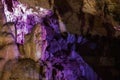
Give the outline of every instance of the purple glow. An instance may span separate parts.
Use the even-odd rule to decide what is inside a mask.
[[[44,70],[45,80],[98,80],[99,78],[96,74],[90,67],[90,66],[86,64],[78,52],[76,52],[76,44],[83,44],[87,42],[87,39],[86,39],[81,36],[77,36],[78,38],[73,34],[67,33],[67,34],[66,38],[63,38],[60,32],[59,26],[58,23],[59,23],[57,19],[50,16],[54,13],[49,10],[40,7],[36,7],[37,11],[35,12],[32,8],[28,9],[28,6],[25,5],[20,3],[13,0],[12,3],[6,4],[9,2],[5,3],[4,0],[3,0],[5,17],[6,17],[6,22],[14,22],[17,30],[16,41],[19,44],[23,44],[24,46],[24,36],[30,33],[31,33],[32,30],[35,24],[39,23],[39,27],[37,29],[43,34],[39,35],[43,39],[35,39],[34,37],[33,41],[37,44],[36,47],[36,53],[33,53],[38,61],[39,59],[40,66],[44,66]],[[96,45],[92,44],[90,46],[93,50],[95,46]],[[8,6],[12,5],[9,10]],[[40,40],[43,43],[39,44]],[[46,22],[46,24],[45,25],[44,18]],[[33,32],[36,33],[37,33],[37,31]],[[42,75],[40,72],[39,75]],[[42,47],[42,51],[40,50]],[[40,46],[40,47],[37,46],[41,45]],[[41,80],[40,78],[39,80]],[[43,80],[43,77],[42,78]]]
[[[50,10],[47,10],[43,8],[37,7],[35,8],[39,11],[35,12],[34,12],[32,8],[28,9],[28,7],[23,4],[22,4],[19,2],[13,1],[11,2],[13,6],[12,7],[12,11],[10,10],[9,12],[8,8],[8,4],[5,4],[9,2],[4,2],[3,0],[4,7],[4,11],[6,19],[6,22],[15,22],[17,30],[17,41],[15,42],[22,44],[24,43],[24,35],[25,35],[31,32],[31,29],[35,24],[40,23],[42,22],[42,18],[46,16],[46,15],[50,15]]]
[[[68,34],[67,43],[74,43],[75,41],[75,36],[72,34]]]

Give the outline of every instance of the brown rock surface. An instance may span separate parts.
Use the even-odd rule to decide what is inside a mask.
[[[34,7],[37,5],[38,5],[44,8],[50,9],[55,7],[58,12],[58,16],[60,14],[59,19],[65,23],[66,28],[67,26],[67,31],[71,33],[81,34],[85,35],[90,33],[90,34],[94,35],[109,36],[120,36],[120,30],[119,32],[120,22],[120,13],[119,4],[120,2],[117,0],[106,0],[102,1],[98,0],[55,0],[55,2],[52,0],[50,1],[46,0],[42,1],[42,0],[37,1],[29,0],[18,0],[21,2],[30,6],[30,7]],[[8,68],[10,64],[10,71],[5,65],[5,69],[3,71],[2,77],[0,80],[18,79],[23,80],[39,80],[38,75],[38,74],[36,71],[38,68],[31,66],[32,65],[36,66],[34,61],[35,61],[37,61],[41,56],[40,57],[36,57],[36,55],[42,55],[42,51],[44,52],[39,44],[41,44],[41,25],[36,25],[31,33],[25,36],[25,40],[26,40],[24,45],[20,45],[19,47],[20,53],[23,55],[19,55],[23,58],[30,58],[34,60],[33,62],[31,59],[30,61],[26,60],[17,62],[16,60],[15,62],[13,61],[11,62],[6,64]],[[2,11],[2,7],[0,2],[0,5],[0,49],[0,71],[2,70],[5,63],[9,60],[17,58],[19,53],[17,46],[15,42],[15,33],[14,26],[10,27],[9,25],[5,27],[6,26],[2,26],[4,22],[3,14],[1,13]],[[24,67],[29,69],[27,70],[25,70],[23,66],[26,66]],[[37,73],[37,77],[33,76]],[[11,29],[13,29],[13,32],[11,32]],[[12,68],[13,64],[15,66]],[[28,75],[31,76],[31,77],[28,77]],[[45,41],[45,45],[47,44]],[[33,73],[32,76],[31,75],[31,73]],[[25,61],[29,61],[28,62],[25,62]],[[32,72],[28,72],[28,71],[31,71]],[[12,77],[9,76],[12,75]],[[28,65],[25,64],[30,64]],[[13,73],[10,72],[12,71]]]
[[[36,64],[33,60],[29,59],[23,59],[18,61],[14,60],[8,61],[5,66],[2,73],[3,73],[1,77],[1,80],[15,80],[13,79],[17,80],[15,79],[22,80],[39,80],[39,67],[37,65],[39,64]]]
[[[36,24],[38,25],[35,25],[31,33],[25,36],[25,41],[24,45],[20,45],[19,49],[20,47],[20,53],[22,53],[25,59],[26,58],[30,58],[36,61],[40,59],[41,58],[43,54],[41,54],[45,52],[44,51],[43,47],[46,47],[47,43],[45,39],[47,38],[42,36],[45,35],[46,35],[45,29],[42,27],[45,27],[40,25],[40,24]]]
[[[37,6],[44,7],[42,8],[50,9],[50,6],[48,0],[19,0],[20,2],[33,8]]]
[[[72,33],[83,34],[85,35],[90,33],[90,34],[94,35],[109,36],[114,36],[117,31],[115,31],[119,29],[120,23],[119,21],[120,17],[119,18],[120,11],[118,7],[119,7],[119,1],[115,0],[114,1],[112,0],[106,0],[102,1],[96,0],[89,0],[91,1],[87,0],[55,0],[55,4],[54,4],[56,9],[57,9],[61,16],[64,23],[65,23],[67,30],[68,31]]]
[[[14,36],[13,36],[8,27],[11,27],[7,25],[3,26],[2,27],[0,30],[0,59],[1,57],[0,64],[1,64],[0,67],[0,73],[1,71],[2,70],[4,65],[8,60],[12,60],[13,59],[18,58],[19,54],[18,48],[15,42]]]
[[[20,2],[28,5],[34,7],[37,5],[42,7],[45,8],[49,9],[56,8],[57,11],[59,12],[61,19],[65,24],[67,28],[67,31],[72,32],[70,33],[84,34],[84,35],[89,33],[92,34],[97,34],[103,36],[119,36],[119,31],[116,30],[119,30],[120,22],[119,22],[120,17],[119,16],[120,12],[119,5],[120,2],[117,0],[106,0],[102,1],[96,0],[64,0],[43,0],[45,1],[40,0],[32,1],[34,0],[27,1],[29,0],[19,0]],[[109,27],[106,27],[106,24],[109,24]]]

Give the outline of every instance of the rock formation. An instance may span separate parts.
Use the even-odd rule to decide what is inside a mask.
[[[120,28],[119,18],[116,18],[119,13],[119,6],[117,0],[106,0],[102,1],[94,0],[43,0],[45,1],[39,0],[2,0],[2,3],[0,0],[0,11],[4,10],[0,14],[0,56],[0,80],[18,80],[16,79],[23,80],[101,80],[101,77],[85,62],[81,56],[85,53],[90,53],[94,51],[94,49],[98,49],[97,42],[100,46],[103,45],[99,43],[99,41],[94,43],[94,39],[92,43],[88,40],[92,40],[90,36],[97,35],[104,36],[115,37],[119,36],[119,26]],[[105,45],[104,50],[107,51],[106,47]],[[100,58],[101,60],[106,58]]]

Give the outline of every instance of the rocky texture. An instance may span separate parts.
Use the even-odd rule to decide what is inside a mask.
[[[0,37],[3,37],[0,39],[1,41],[1,45],[3,49],[1,49],[1,55],[6,55],[1,57],[1,59],[5,60],[2,66],[1,67],[5,66],[3,67],[5,68],[1,68],[2,72],[0,80],[11,80],[15,79],[26,80],[54,80],[58,79],[59,80],[63,79],[70,80],[70,79],[77,80],[85,80],[83,79],[96,80],[101,78],[97,76],[97,75],[82,59],[75,50],[76,48],[76,44],[74,43],[78,43],[82,42],[79,40],[73,35],[69,33],[63,34],[63,35],[60,33],[59,22],[58,18],[56,13],[50,12],[49,14],[49,10],[41,8],[40,7],[40,11],[33,12],[29,10],[35,8],[31,8],[30,4],[28,2],[28,5],[30,9],[27,9],[28,7],[14,1],[9,1],[9,4],[6,0],[4,3],[3,1],[4,7],[4,11],[6,19],[6,23],[5,25],[1,27],[1,31],[0,31],[2,34],[6,34],[6,36],[2,35]],[[77,66],[73,67],[72,66],[73,64]],[[16,13],[16,10],[20,12]],[[85,72],[89,72],[90,71],[90,74]],[[10,48],[9,46],[8,44],[10,44]],[[89,75],[91,74],[93,74],[94,75]],[[31,6],[34,7],[34,6],[35,5]],[[67,35],[69,36],[64,36]],[[30,59],[25,59],[28,58]]]
[[[35,64],[35,62],[33,60],[29,59],[24,59],[20,60],[16,61],[18,60],[12,60],[7,62],[4,68],[2,73],[3,73],[1,77],[1,80],[18,80],[16,79],[21,80],[40,80],[39,77],[39,68],[40,70],[39,65]]]
[[[117,0],[111,1],[113,0],[106,0],[102,1],[96,0],[68,0],[70,1],[66,0],[57,0],[57,1],[55,0],[55,4],[54,4],[56,9],[57,9],[61,16],[63,21],[65,24],[68,31],[72,33],[81,34],[85,35],[88,34],[104,36],[113,36],[117,35],[115,34],[119,28],[119,7],[118,9],[119,5],[119,1],[118,3]],[[115,17],[116,16],[118,17]],[[73,27],[74,26],[76,27]]]
[[[3,68],[5,63],[10,60],[18,58],[19,54],[18,48],[16,42],[15,44],[15,40],[12,33],[9,28],[10,27],[14,26],[10,24],[9,25],[7,24],[3,26],[2,25],[2,29],[0,29],[0,65],[1,63],[0,68],[0,72],[1,72]]]
[[[14,1],[10,1],[9,3],[5,1],[6,2],[3,2],[4,7],[4,11],[7,23],[8,22],[14,22],[16,30],[16,38],[17,36],[16,40],[18,40],[15,42],[22,44],[24,43],[24,36],[29,33],[31,32],[31,30],[35,24],[40,23],[41,25],[42,21],[42,17],[43,18],[48,15],[48,16],[51,15],[52,15],[50,10],[45,9],[40,7],[35,7],[34,5],[34,8],[30,8],[29,9],[30,5],[26,6],[28,5],[23,4],[20,2]],[[8,5],[11,3],[13,6]],[[35,11],[33,10],[36,9]],[[33,4],[35,4],[34,2]]]
[[[25,17],[27,15],[27,19],[23,20],[25,18],[19,19],[19,13],[16,17],[13,10],[15,6],[11,4],[11,0],[9,0],[9,4],[7,1],[6,3],[8,6],[6,13],[9,12],[11,13],[7,24],[4,25],[8,27],[0,26],[0,38],[1,44],[0,42],[1,49],[0,56],[0,61],[2,65],[0,69],[3,70],[0,80],[11,80],[15,79],[26,80],[49,80],[47,79],[57,80],[100,80],[100,79],[93,70],[93,69],[88,66],[83,60],[83,59],[91,65],[97,72],[102,78],[106,80],[111,79],[119,80],[120,73],[116,70],[119,70],[119,67],[115,68],[119,63],[119,58],[116,51],[120,51],[115,46],[120,44],[112,45],[114,44],[110,43],[119,39],[110,40],[115,36],[119,36],[119,15],[118,17],[119,11],[119,6],[117,0],[107,0],[103,1],[93,0],[54,0],[48,0],[40,1],[40,4],[36,1],[18,0],[22,3],[27,5],[26,11],[23,11],[21,9],[17,9],[17,11],[20,11],[21,15]],[[24,25],[23,29],[15,29],[23,26],[28,20],[30,22],[26,24],[31,31],[24,35],[24,42],[17,42],[17,36],[16,31],[20,30],[26,30]],[[33,18],[32,13],[35,12],[39,13],[39,9],[34,6],[39,4],[39,6],[47,9],[51,9],[54,13],[51,15],[43,16],[41,12],[36,16],[39,18]],[[59,32],[66,31],[65,26],[67,26],[67,31],[71,32],[69,33],[62,33]],[[82,36],[75,35],[71,33],[75,33],[84,35],[87,39]],[[14,26],[14,20],[12,21],[14,15],[17,21]],[[30,11],[31,15],[29,15],[29,10],[33,8],[33,12]],[[96,34],[104,37],[94,36]],[[110,36],[107,40],[105,36]],[[35,25],[36,20],[39,24]],[[25,6],[21,6],[23,10]],[[115,53],[112,57],[107,55],[113,55]],[[0,22],[1,23],[3,26],[3,22]],[[82,59],[80,55],[84,58]],[[95,56],[99,55],[99,57]],[[9,54],[8,56],[7,51]],[[18,57],[19,53],[19,58]],[[8,61],[11,60],[13,61]],[[3,68],[4,65],[4,70]]]
[[[20,2],[34,8],[37,6],[44,7],[42,8],[50,9],[49,1],[47,0],[41,1],[43,0],[35,0],[37,1],[32,0],[28,1],[30,0],[19,0]]]
[[[65,80],[63,79],[70,80],[85,80],[83,79],[88,80],[100,80],[100,79],[86,63],[85,64],[81,57],[74,52],[71,53],[76,56],[72,57],[74,56],[66,56],[64,59],[64,56],[61,60],[61,58],[63,55],[56,57],[55,56],[50,58],[48,58],[50,59],[46,61],[44,60],[45,61],[40,60],[39,63],[37,63],[31,59],[30,58],[28,59],[24,59],[8,61],[5,66],[2,72],[1,80],[9,80],[13,79],[26,80],[46,80],[50,79],[55,80],[62,80],[60,79]],[[74,68],[73,66],[74,64]]]
[[[26,58],[30,58],[36,61],[40,59],[41,57],[42,59],[42,55],[43,56],[47,45],[46,36],[46,31],[43,26],[40,25],[40,24],[36,24],[38,25],[35,25],[30,34],[26,35],[25,37],[25,41],[24,45],[20,45],[19,47],[22,54],[23,55],[20,57],[24,58],[22,57]],[[33,54],[34,53],[36,54]]]
[[[28,1],[20,0],[20,2],[28,5],[30,9],[30,7],[32,3],[32,8],[34,8],[36,4],[37,5],[42,6],[44,8],[53,10],[54,12],[58,12],[61,18],[58,19],[61,19],[63,21],[66,26],[67,30],[68,31],[72,33],[81,34],[85,35],[88,34],[106,36],[115,36],[115,37],[119,36],[119,4],[120,2],[116,0],[106,0],[102,1],[94,0],[68,0],[70,1],[64,0],[66,1],[62,0],[48,0],[40,1],[42,0],[36,1]],[[35,9],[34,9],[35,11],[37,10]],[[73,27],[74,26],[76,27]]]

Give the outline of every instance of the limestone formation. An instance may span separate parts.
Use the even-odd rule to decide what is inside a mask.
[[[80,55],[82,54],[85,55],[86,53],[92,55],[94,54],[94,49],[101,48],[97,45],[99,44],[106,52],[103,53],[109,52],[106,47],[107,46],[102,46],[104,43],[111,46],[112,48],[112,44],[107,43],[107,41],[102,43],[101,39],[97,36],[93,36],[95,35],[106,36],[110,37],[109,43],[111,40],[111,38],[120,36],[120,18],[119,14],[120,14],[119,4],[120,2],[116,0],[103,0],[105,1],[97,0],[2,0],[3,2],[2,4],[0,0],[0,59],[0,80],[102,80],[94,71],[83,59]],[[102,63],[103,65],[107,63],[112,64],[106,60],[108,58],[100,58],[100,62],[103,60],[107,62]],[[91,38],[91,37],[95,37],[95,40]]]
[[[114,36],[118,29],[119,31],[119,15],[118,15],[120,11],[119,10],[119,4],[120,2],[116,0],[89,0],[91,1],[87,0],[57,0],[57,1],[55,0],[54,3],[55,7],[58,11],[59,12],[61,17],[62,17],[62,19],[66,26],[67,31],[71,32],[72,33],[80,34],[85,35],[89,34],[93,35],[108,36]],[[108,25],[110,26],[106,27],[107,25],[105,24],[110,24]],[[75,25],[77,27],[72,27]],[[119,33],[118,34],[119,36]]]
[[[0,59],[1,57],[0,64],[1,64],[0,67],[0,73],[2,71],[4,64],[8,61],[13,59],[17,59],[19,57],[19,53],[18,48],[15,41],[14,37],[12,33],[9,29],[8,27],[12,27],[10,26],[6,25],[1,27],[3,28],[0,30]]]
[[[18,60],[11,60],[7,62],[4,68],[2,73],[3,73],[1,77],[1,80],[18,80],[16,79],[21,80],[39,80],[39,68],[40,70],[39,66],[36,66],[40,64],[35,64],[35,62],[33,60],[29,59],[24,59],[20,60],[16,61]]]
[[[42,25],[38,24],[33,27],[35,28],[33,28],[31,33],[25,36],[25,41],[24,45],[20,45],[20,47],[21,51],[20,49],[22,56],[24,56],[24,58],[30,58],[36,61],[38,61],[41,57],[42,59],[42,55],[43,57],[47,44],[46,37],[47,33],[46,35],[46,31],[44,27],[45,26],[41,26]]]

